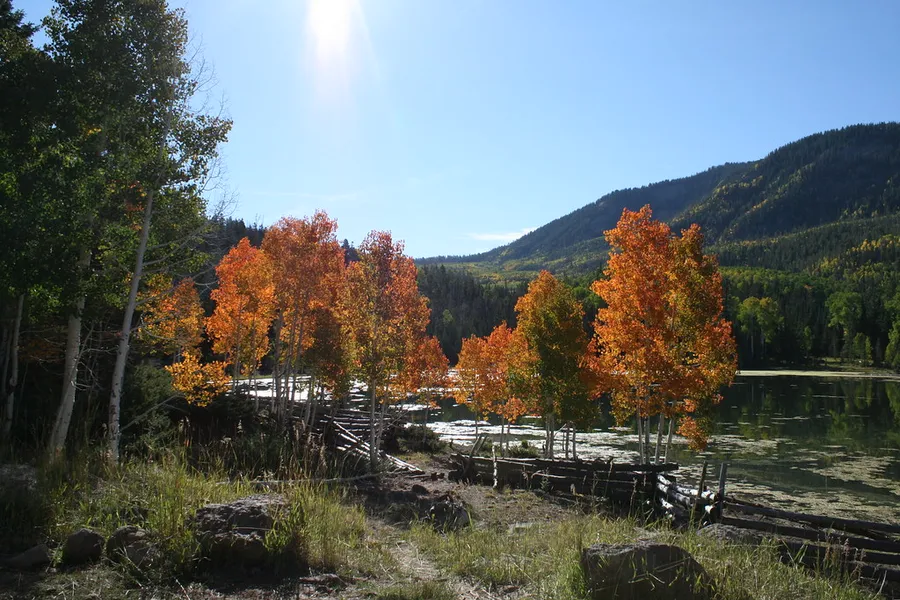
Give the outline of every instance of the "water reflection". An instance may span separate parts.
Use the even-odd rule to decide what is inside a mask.
[[[729,462],[728,491],[801,510],[900,522],[900,382],[891,380],[788,376],[741,377],[729,388],[717,410],[717,424],[708,450],[699,455],[689,451],[684,440],[678,440],[671,455],[684,466],[680,478],[696,481],[704,458],[716,469],[721,462]],[[635,460],[637,456],[637,438],[631,431],[616,430],[607,405],[602,405],[593,430],[579,435],[579,446],[582,456]],[[468,410],[449,401],[430,423],[444,438],[463,442],[474,438],[474,423]],[[540,445],[544,438],[540,422],[526,421],[513,428],[513,436]],[[499,439],[498,423],[483,425],[481,431]]]

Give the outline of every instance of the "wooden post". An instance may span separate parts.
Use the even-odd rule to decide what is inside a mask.
[[[704,460],[696,497],[693,500],[691,508],[690,519],[691,526],[694,526],[696,507],[702,497],[702,493],[705,485],[708,465],[708,461]]]
[[[727,463],[721,463],[718,486],[718,494],[716,504],[716,514],[718,520],[722,517],[724,506],[725,490],[725,486],[727,471]]]

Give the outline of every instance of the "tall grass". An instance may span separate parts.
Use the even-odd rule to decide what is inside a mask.
[[[251,480],[229,478],[224,467],[208,464],[203,471],[191,467],[182,455],[168,454],[153,462],[129,461],[111,467],[96,456],[80,455],[77,460],[54,462],[39,469],[38,492],[14,497],[0,497],[0,531],[11,532],[34,543],[46,540],[58,546],[67,535],[81,527],[90,527],[107,537],[121,525],[136,524],[151,532],[163,558],[152,570],[140,575],[150,579],[168,579],[174,576],[189,578],[207,566],[200,557],[200,548],[190,524],[190,518],[198,508],[211,503],[224,503],[259,492]],[[265,542],[275,559],[274,567],[350,574],[375,570],[384,555],[368,537],[364,512],[360,507],[349,504],[341,493],[306,480],[281,485],[275,492],[284,495],[289,507],[276,516],[274,529],[267,534]]]
[[[525,586],[535,597],[564,600],[585,599],[587,592],[579,562],[581,549],[594,543],[627,543],[643,536],[651,536],[659,542],[676,544],[688,550],[707,570],[714,579],[722,600],[757,598],[770,598],[856,600],[876,598],[875,594],[856,585],[848,578],[835,578],[782,564],[775,548],[769,545],[749,547],[722,543],[693,533],[678,533],[662,526],[638,532],[635,521],[628,519],[613,519],[597,516],[574,516],[555,523],[540,523],[523,530],[511,531],[494,528],[470,529],[446,535],[440,534],[425,526],[414,527],[410,533],[411,539],[445,568],[459,575],[474,578],[489,587],[516,584]]]

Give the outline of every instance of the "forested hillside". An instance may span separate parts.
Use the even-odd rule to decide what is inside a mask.
[[[505,246],[480,255],[421,261],[452,264],[491,279],[527,280],[543,268],[577,278],[582,289],[601,272],[607,250],[602,232],[613,227],[623,208],[635,209],[649,203],[656,217],[669,222],[676,231],[696,222],[701,225],[710,251],[718,255],[726,288],[726,314],[735,324],[743,365],[803,364],[831,356],[855,363],[900,366],[900,184],[900,123],[853,126],[809,136],[778,149],[756,162],[723,165],[690,177],[612,193]],[[597,302],[585,294],[584,301]]]

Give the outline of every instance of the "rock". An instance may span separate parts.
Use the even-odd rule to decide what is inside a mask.
[[[269,557],[269,552],[264,543],[265,534],[273,527],[275,514],[287,507],[287,501],[280,495],[258,495],[248,497],[226,504],[212,504],[198,509],[193,519],[194,533],[200,543],[202,554],[218,564],[252,567],[264,563]]]
[[[115,562],[120,562],[124,561],[138,567],[149,567],[161,557],[158,548],[152,543],[151,533],[134,525],[119,527],[110,537],[106,544],[106,553],[109,559]]]
[[[718,523],[714,523],[700,529],[699,535],[712,538],[720,541],[735,544],[759,546],[762,542],[763,536],[755,532],[728,525]]]
[[[597,600],[615,599],[705,599],[715,597],[712,580],[700,564],[685,550],[677,546],[646,541],[639,541],[632,544],[597,544],[582,550],[581,563],[591,597]]]
[[[3,483],[3,492],[18,491],[30,493],[35,491],[37,487],[37,472],[35,468],[29,465],[21,464],[4,464],[0,466],[0,479]]]
[[[415,494],[421,495],[425,495],[429,493],[428,489],[423,486],[419,484],[415,484],[411,487],[411,491]]]
[[[448,495],[441,500],[432,505],[429,510],[429,516],[435,528],[445,531],[455,531],[468,526],[471,522],[469,511],[463,503],[454,499]]]
[[[50,564],[52,559],[49,549],[45,544],[39,544],[3,562],[3,566],[11,569],[22,570],[26,570],[44,566]]]
[[[67,565],[73,566],[98,561],[103,553],[104,537],[95,531],[86,528],[82,528],[68,536],[64,544],[62,554],[62,562]]]

